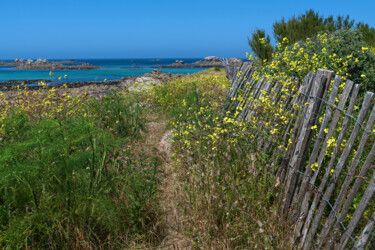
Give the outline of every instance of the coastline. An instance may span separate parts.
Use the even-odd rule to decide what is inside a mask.
[[[30,88],[39,88],[38,82],[42,81],[52,86],[59,86],[66,84],[72,87],[78,87],[91,85],[110,84],[117,84],[122,81],[139,77],[152,77],[158,79],[162,76],[163,80],[171,78],[175,75],[184,74],[193,74],[211,68],[222,68],[222,61],[217,57],[212,56],[201,59],[194,58],[188,59],[137,59],[95,59],[55,60],[39,59],[35,61],[30,60],[25,61],[24,59],[17,59],[13,61],[0,61],[0,89],[6,91],[15,86],[25,84]],[[87,70],[83,70],[79,68],[71,71],[67,70],[48,70],[49,65],[54,65],[58,62],[60,65],[67,64],[63,67],[76,67],[86,63],[101,69]],[[11,65],[25,65],[22,67],[32,67],[27,70],[8,68]],[[40,69],[34,70],[37,64]]]
[[[23,81],[13,80],[0,83],[0,93],[5,93],[10,96],[17,93],[18,89],[23,89],[27,88],[29,90],[36,91],[40,89],[48,89],[55,88],[61,91],[65,89],[71,90],[76,93],[87,92],[87,94],[91,96],[100,97],[109,93],[114,90],[119,90],[128,89],[132,87],[137,85],[137,83],[142,83],[146,85],[153,85],[160,84],[163,82],[172,80],[184,76],[181,74],[173,74],[169,73],[167,74],[155,69],[151,73],[147,73],[141,76],[134,76],[124,77],[118,80],[102,81],[82,81],[64,82],[56,84],[49,84],[45,85],[37,84],[43,81],[51,83],[51,80],[25,80]]]

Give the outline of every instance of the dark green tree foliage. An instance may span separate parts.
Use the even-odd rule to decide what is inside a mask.
[[[294,43],[301,40],[305,40],[308,37],[312,37],[317,33],[321,31],[325,30],[325,26],[323,17],[322,17],[311,9],[304,14],[297,17],[293,16],[287,22],[283,17],[281,21],[277,21],[273,24],[273,28],[274,36],[278,42],[282,41],[284,37],[288,38],[289,43]]]
[[[326,31],[330,33],[332,33],[336,31],[344,28],[349,29],[353,28],[354,26],[355,21],[350,19],[349,15],[345,16],[347,17],[342,16],[338,16],[336,19],[336,21],[332,15],[330,16],[324,20],[325,30]]]
[[[360,22],[355,25],[355,20],[350,19],[349,15],[345,16],[337,16],[336,20],[332,15],[326,18],[325,18],[318,13],[311,9],[302,14],[298,16],[294,16],[290,17],[287,21],[283,17],[280,21],[276,21],[273,25],[273,30],[275,39],[279,42],[281,42],[285,36],[287,38],[290,45],[298,41],[306,40],[306,38],[310,38],[314,36],[320,32],[324,32],[333,33],[341,29],[351,29],[355,28],[359,30],[362,34],[363,39],[369,46],[375,45],[375,29],[371,27],[367,24]]]
[[[375,45],[375,29],[367,24],[360,22],[356,25],[357,27],[357,28],[362,34],[362,38],[368,45],[373,46]]]
[[[264,30],[257,29],[252,35],[251,40],[249,37],[248,39],[248,43],[254,53],[262,60],[262,64],[265,62],[267,62],[272,59],[273,48],[271,44],[270,43],[270,38],[268,34],[267,37]]]

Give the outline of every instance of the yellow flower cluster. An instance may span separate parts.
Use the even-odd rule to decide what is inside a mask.
[[[2,93],[0,95],[0,123],[12,112],[22,112],[28,115],[30,119],[53,118],[58,118],[63,119],[83,111],[84,109],[84,104],[87,99],[87,92],[73,96],[65,83],[61,88],[50,87],[48,88],[46,82],[40,82],[41,87],[37,90],[32,90],[25,86],[17,86],[13,91]],[[0,129],[0,133],[2,133],[1,127]]]
[[[330,42],[335,42],[339,44],[340,40],[334,41],[332,37],[330,41],[328,41],[328,36],[325,32],[324,34],[318,34],[316,38],[322,48],[320,54],[308,52],[310,51],[314,51],[313,44],[308,38],[304,48],[298,43],[296,43],[291,46],[287,46],[287,39],[285,38],[283,42],[277,45],[276,51],[273,55],[273,60],[267,65],[260,70],[264,74],[268,77],[274,78],[289,77],[293,76],[298,78],[303,79],[309,71],[316,72],[317,68],[333,70],[336,74],[341,75],[343,80],[345,80],[350,76],[348,73],[348,66],[350,61],[358,62],[358,58],[353,58],[353,55],[347,55],[346,58],[340,58],[335,53],[329,54],[325,46]],[[362,48],[362,51],[366,51],[369,48]]]

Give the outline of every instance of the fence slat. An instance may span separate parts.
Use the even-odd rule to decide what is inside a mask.
[[[242,90],[242,92],[248,87],[247,85],[249,77],[251,77],[251,76],[254,71],[254,69],[249,66],[245,71],[241,77],[243,77],[237,81],[239,81],[238,86],[237,86],[235,91],[233,92],[229,101],[230,101],[229,105],[225,108],[229,111],[232,106],[237,106],[239,102],[236,98],[237,98]]]
[[[326,222],[323,227],[323,229],[319,237],[317,244],[321,246],[324,239],[327,235],[331,227],[335,220],[335,215],[334,211],[338,211],[342,204],[345,198],[356,169],[368,138],[369,133],[365,132],[362,136],[360,143],[357,149],[357,152],[354,158],[348,171],[347,175],[343,184],[342,184],[340,192],[335,202],[334,207],[329,216]],[[370,131],[375,120],[375,104],[370,116],[366,125],[365,131]]]
[[[357,122],[348,141],[340,158],[338,163],[335,168],[330,181],[324,194],[322,201],[319,206],[318,210],[315,215],[309,231],[306,238],[303,249],[308,249],[311,247],[314,236],[318,227],[324,211],[334,189],[338,178],[347,159],[352,149],[355,140],[358,134],[360,128],[365,118],[370,107],[371,103],[374,98],[374,94],[368,91],[365,96],[361,110],[359,115],[357,119],[358,123]],[[322,182],[324,188],[325,182],[329,178],[330,174],[330,169],[327,169]],[[319,197],[320,199],[321,194],[317,192],[315,198]],[[337,149],[342,145],[340,144],[336,146]],[[316,209],[310,209],[313,211]],[[322,191],[322,188],[319,189]]]
[[[250,109],[252,103],[255,98],[255,94],[256,95],[258,90],[261,86],[263,83],[263,78],[262,78],[258,80],[255,85],[251,92],[251,93],[245,101],[243,107],[244,107],[239,116],[239,119],[242,120],[246,118],[248,110]]]
[[[290,160],[293,156],[294,151],[297,144],[296,141],[299,137],[303,123],[303,116],[297,116],[293,127],[293,131],[290,138],[293,142],[289,148],[282,161],[280,165],[281,173],[279,173],[279,177],[280,177],[283,184],[289,179],[286,178],[290,170],[289,165]],[[305,114],[306,106],[304,105],[311,90],[312,84],[316,76],[313,72],[309,72],[302,83],[299,89],[299,94],[295,100],[296,103],[298,107],[301,107],[301,112]],[[295,110],[295,114],[296,116],[299,110]],[[280,196],[280,199],[284,197]]]
[[[306,146],[307,141],[311,128],[310,123],[311,125],[311,119],[314,115],[314,113],[317,109],[316,100],[312,98],[303,121],[302,129],[291,161],[290,166],[296,170],[299,170],[299,166],[303,156]],[[295,191],[295,184],[297,181],[298,176],[292,169],[289,173],[286,186],[285,197],[284,203],[282,207],[284,214],[288,210]],[[313,82],[313,85],[311,93],[312,96],[316,96],[323,87],[323,82],[325,81],[325,77],[323,74],[323,70],[318,70],[315,78]]]
[[[340,215],[338,219],[338,221],[342,223],[342,222],[345,218],[356,195],[359,190],[360,187],[363,182],[363,180],[367,175],[368,172],[372,166],[372,164],[375,159],[375,143],[374,143],[370,152],[367,157],[357,178],[348,196],[342,209],[341,210]],[[333,230],[332,237],[330,238],[330,242],[333,242],[339,228],[339,223],[336,222],[335,226]]]
[[[236,75],[234,77],[228,93],[228,97],[230,98],[234,97],[233,96],[237,91],[239,85],[242,81],[242,75],[239,75],[237,72]],[[240,71],[243,71],[247,68],[249,64],[247,63],[243,63],[240,68]]]
[[[344,233],[340,241],[339,248],[340,249],[344,249],[348,241],[349,240],[348,235],[350,236],[351,235],[362,216],[369,203],[370,199],[373,197],[375,190],[375,173],[374,173],[371,180],[370,184],[368,185],[366,190],[361,200],[350,221],[345,234]]]
[[[254,91],[254,94],[251,99],[250,97],[250,101],[247,105],[247,107],[244,114],[243,119],[247,119],[249,114],[250,114],[253,109],[254,103],[254,102],[259,96],[261,92],[261,90],[263,90],[266,84],[266,79],[267,78],[263,77],[259,80],[259,84],[256,87]]]
[[[375,211],[370,218],[368,223],[365,227],[361,235],[356,242],[355,245],[356,248],[363,248],[365,247],[371,232],[374,226],[375,222]]]

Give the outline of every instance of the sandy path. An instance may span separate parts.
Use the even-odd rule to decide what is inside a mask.
[[[157,248],[158,249],[192,249],[192,242],[185,237],[183,233],[182,220],[183,222],[183,212],[181,212],[178,203],[179,196],[182,192],[182,188],[175,168],[171,160],[171,156],[170,152],[171,146],[171,132],[169,131],[165,132],[166,126],[166,122],[151,122],[147,124],[147,134],[143,143],[137,146],[137,151],[141,151],[151,156],[156,156],[163,162],[162,169],[162,182],[160,188],[160,204],[162,212],[162,222],[166,227],[166,236]]]

